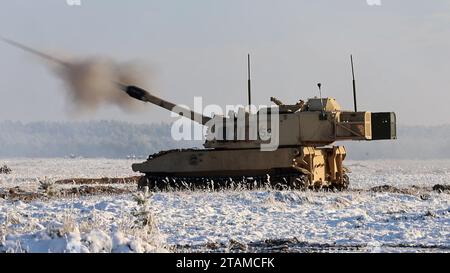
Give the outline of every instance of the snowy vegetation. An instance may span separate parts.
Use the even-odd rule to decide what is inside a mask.
[[[387,251],[412,252],[450,251],[450,193],[432,190],[435,184],[450,185],[450,160],[421,161],[405,160],[349,161],[347,165],[352,171],[350,190],[342,192],[287,191],[264,190],[260,191],[178,192],[155,193],[135,192],[124,194],[63,197],[51,193],[66,185],[51,183],[57,179],[72,177],[103,177],[107,175],[118,177],[134,175],[130,168],[131,160],[93,159],[16,159],[4,161],[16,171],[11,175],[0,174],[0,191],[16,187],[29,191],[49,193],[45,198],[28,201],[15,201],[0,198],[0,252],[153,252],[188,251],[368,251],[382,252]],[[370,189],[387,184],[402,190],[392,192],[389,187],[375,191]],[[127,185],[131,189],[136,189],[136,185]]]
[[[0,166],[0,174],[10,174],[12,171],[6,164],[2,166]]]

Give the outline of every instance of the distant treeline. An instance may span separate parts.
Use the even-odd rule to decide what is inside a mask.
[[[397,131],[397,135],[398,139],[394,140],[386,140],[369,142],[361,141],[356,141],[343,143],[347,149],[350,159],[445,159],[450,158],[450,125],[441,125],[439,126],[398,126]]]
[[[4,121],[0,123],[0,157],[63,157],[72,156],[93,157],[124,158],[131,155],[145,157],[149,154],[162,150],[180,147],[201,147],[201,142],[192,142],[186,141],[178,142],[172,139],[170,135],[171,125],[162,123],[158,124],[139,124],[114,121],[68,122],[36,122],[28,123]],[[358,141],[337,143],[346,147],[349,159],[431,159],[450,158],[450,125],[428,127],[422,126],[398,126],[398,139],[394,141],[378,141],[374,142]]]
[[[0,123],[0,157],[65,157],[72,156],[93,157],[124,158],[131,155],[145,157],[162,149],[174,148],[179,146],[184,147],[189,146],[190,143],[174,141],[170,136],[171,125],[167,124],[138,124],[114,121],[68,122],[35,122],[27,123],[6,121]]]

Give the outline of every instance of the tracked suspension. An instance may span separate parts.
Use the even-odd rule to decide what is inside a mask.
[[[326,183],[310,183],[308,175],[297,173],[290,173],[288,174],[269,174],[258,176],[199,176],[172,176],[152,174],[147,174],[139,179],[138,185],[138,189],[143,190],[146,186],[151,191],[210,190],[250,190],[265,189],[288,190],[305,190],[309,189],[316,190],[343,190],[348,188],[349,182],[348,176],[344,175],[343,183],[338,185]]]

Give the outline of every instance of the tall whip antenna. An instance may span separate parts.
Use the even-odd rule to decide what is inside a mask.
[[[353,87],[353,91],[354,107],[354,111],[357,112],[357,107],[356,90],[356,84],[354,72],[353,58],[351,54],[350,58],[351,56],[351,64],[352,74],[353,82],[352,80]]]
[[[250,58],[250,54],[248,54],[248,60],[247,58],[248,64],[247,63],[248,72],[247,70],[248,74],[248,104],[250,107],[251,103],[251,67]]]

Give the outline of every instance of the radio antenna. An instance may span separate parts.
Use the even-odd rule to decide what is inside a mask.
[[[248,80],[248,87],[247,85],[248,93],[248,104],[250,107],[251,103],[251,67],[250,58],[250,54],[248,54],[247,63]]]
[[[352,74],[353,82],[352,80],[353,90],[354,107],[354,111],[357,112],[357,107],[356,90],[356,84],[354,72],[353,58],[351,54],[350,58],[351,56],[351,66]]]

